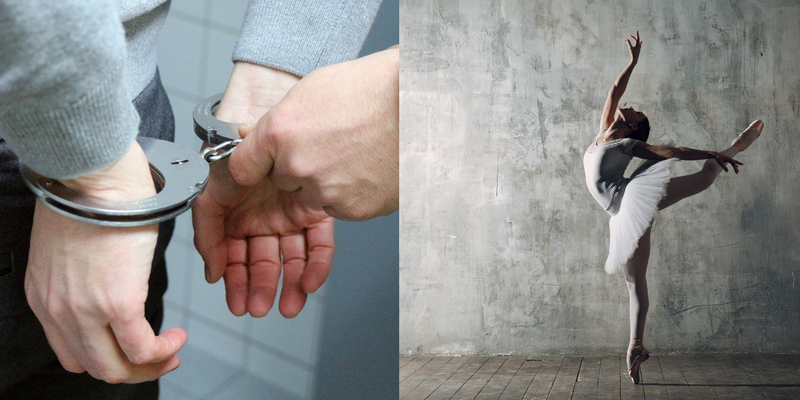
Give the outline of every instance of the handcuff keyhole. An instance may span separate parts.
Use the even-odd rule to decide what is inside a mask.
[[[188,159],[183,159],[181,160],[176,160],[171,162],[172,165],[180,165],[186,163],[190,162],[189,161]]]

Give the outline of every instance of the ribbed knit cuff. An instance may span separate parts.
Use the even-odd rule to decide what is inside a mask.
[[[104,168],[116,161],[127,151],[138,133],[139,117],[119,77],[111,76],[108,80],[95,82],[91,89],[72,102],[63,104],[31,99],[0,108],[0,131],[10,146],[26,165],[42,175],[58,179],[75,178]]]
[[[319,68],[353,59],[357,56],[375,17],[381,0],[371,0],[351,1],[345,0],[317,1],[277,2],[252,0],[249,4],[238,41],[233,54],[233,61],[245,61],[286,71],[302,77]]]

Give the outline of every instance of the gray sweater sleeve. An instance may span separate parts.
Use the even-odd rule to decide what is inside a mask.
[[[380,4],[380,0],[331,0],[321,1],[309,0],[293,1],[289,0],[279,1],[251,0],[247,10],[240,35],[233,56],[234,61],[245,61],[286,71],[302,77],[316,69],[329,65],[354,59],[362,46]]]
[[[0,107],[0,134],[26,165],[43,175],[59,179],[77,177],[106,167],[123,155],[137,134],[139,117],[131,102],[124,83],[125,34],[112,0],[0,0]]]

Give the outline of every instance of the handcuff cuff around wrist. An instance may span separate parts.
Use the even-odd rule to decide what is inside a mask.
[[[200,153],[168,141],[144,137],[136,137],[147,158],[157,194],[145,199],[130,201],[106,201],[90,197],[69,188],[56,180],[42,176],[20,162],[20,170],[24,182],[45,205],[65,216],[97,225],[123,227],[149,225],[174,218],[191,208],[206,187],[211,164],[229,156],[241,140],[238,133],[239,124],[225,122],[213,117],[223,94],[219,94],[203,100],[193,111],[194,129],[197,136],[215,147],[206,147]]]

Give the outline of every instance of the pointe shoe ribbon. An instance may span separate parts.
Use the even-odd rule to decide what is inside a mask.
[[[649,358],[649,351],[643,347],[641,339],[632,339],[629,348],[628,353],[631,355],[636,354],[636,356],[631,364],[631,366],[628,372],[634,384],[638,384],[640,380],[640,364]]]

